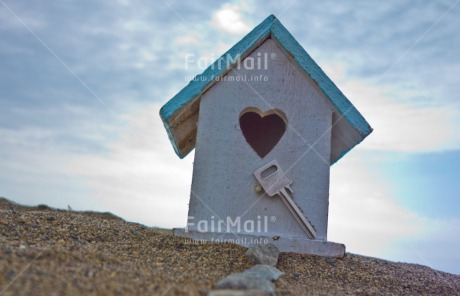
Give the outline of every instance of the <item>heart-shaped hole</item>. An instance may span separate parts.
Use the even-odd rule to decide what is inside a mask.
[[[261,158],[267,155],[276,145],[284,134],[286,127],[286,116],[280,110],[270,110],[266,112],[262,112],[255,108],[248,108],[241,113],[239,121],[240,123],[240,127],[245,138],[248,143]]]

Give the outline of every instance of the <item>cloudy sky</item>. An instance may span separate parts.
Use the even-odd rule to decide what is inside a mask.
[[[186,78],[200,73],[204,69],[197,63],[185,63],[185,56],[190,55],[212,62],[270,14],[275,14],[299,42],[369,121],[375,130],[366,140],[331,168],[329,240],[345,243],[349,252],[393,260],[418,263],[460,275],[460,131],[460,53],[460,9],[459,0],[431,1],[270,1],[178,1],[106,0],[26,1],[0,0],[0,195],[23,204],[47,204],[54,207],[84,210],[110,211],[128,220],[161,227],[185,227],[194,153],[181,160],[174,154],[158,115],[159,108],[189,82]]]

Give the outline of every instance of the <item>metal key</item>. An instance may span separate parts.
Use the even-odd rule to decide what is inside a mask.
[[[276,160],[273,160],[258,169],[253,173],[255,177],[267,194],[271,197],[277,194],[279,194],[281,198],[292,214],[310,239],[315,239],[317,234],[312,224],[308,221],[292,199],[287,189],[293,194],[293,191],[291,187],[292,181],[279,166]]]

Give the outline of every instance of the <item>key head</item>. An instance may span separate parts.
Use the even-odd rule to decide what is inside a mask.
[[[287,176],[283,170],[278,164],[276,160],[272,160],[258,169],[254,171],[253,174],[262,187],[269,196],[273,196],[277,194],[284,188],[288,187],[292,184],[292,180]]]

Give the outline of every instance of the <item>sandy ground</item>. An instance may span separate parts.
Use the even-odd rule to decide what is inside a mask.
[[[189,244],[185,239],[172,237],[170,231],[149,228],[139,224],[129,223],[109,213],[101,213],[57,211],[44,206],[34,207],[24,207],[0,198],[0,295],[206,295],[215,282],[233,272],[239,272],[251,266],[245,257],[245,248],[229,244]],[[437,271],[420,265],[397,263],[350,254],[339,260],[329,260],[316,256],[282,253],[277,267],[286,274],[276,283],[278,295],[311,295],[350,294],[357,295],[380,294],[416,295],[425,294],[448,295],[460,295],[460,276]]]

